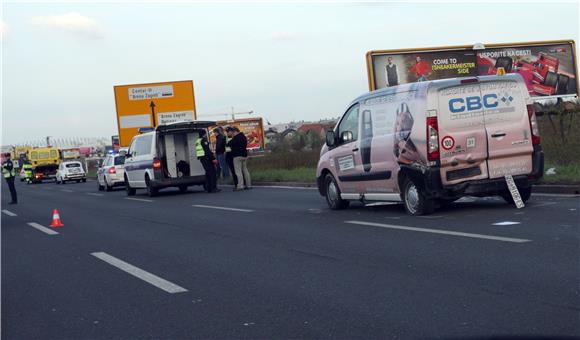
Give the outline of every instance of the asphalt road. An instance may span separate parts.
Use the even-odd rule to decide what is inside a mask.
[[[465,199],[426,217],[408,217],[400,204],[364,206],[359,203],[344,211],[330,211],[315,189],[259,188],[249,191],[206,194],[193,187],[186,195],[171,190],[151,199],[141,191],[130,201],[122,190],[98,193],[95,182],[80,184],[18,185],[20,205],[7,205],[8,193],[3,182],[1,231],[2,241],[1,339],[178,338],[456,338],[497,336],[580,337],[580,199],[576,197],[534,195],[521,211],[497,199]],[[58,208],[64,226],[49,236],[42,227],[50,225],[53,208]]]

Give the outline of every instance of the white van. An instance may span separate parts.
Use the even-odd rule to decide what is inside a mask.
[[[332,209],[345,209],[351,201],[403,201],[406,211],[412,215],[429,214],[438,205],[449,203],[463,196],[483,196],[500,195],[508,201],[512,201],[504,176],[512,175],[524,202],[530,197],[533,183],[542,177],[544,158],[533,106],[524,81],[518,73],[502,76],[488,76],[439,80],[408,84],[387,88],[362,95],[351,103],[334,130],[327,133],[326,144],[322,149],[317,171],[318,189]]]
[[[207,121],[194,121],[192,122],[180,122],[157,126],[153,131],[137,135],[133,138],[129,149],[126,155],[124,167],[125,172],[124,176],[126,191],[129,196],[135,195],[136,189],[145,188],[150,196],[155,196],[161,188],[176,187],[184,193],[190,185],[205,185],[205,172],[195,153],[195,142],[199,135],[199,131],[215,125],[215,122]]]

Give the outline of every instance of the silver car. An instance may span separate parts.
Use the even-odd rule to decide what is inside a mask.
[[[124,186],[124,172],[125,154],[109,154],[104,160],[97,172],[97,178],[98,190],[102,191],[106,189],[106,191],[112,191],[113,187],[120,186]]]

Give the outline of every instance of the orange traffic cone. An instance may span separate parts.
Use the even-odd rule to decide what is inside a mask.
[[[61,223],[59,213],[57,209],[55,208],[53,212],[53,219],[51,225],[50,223],[50,227],[57,228],[57,227],[61,227],[65,226]]]

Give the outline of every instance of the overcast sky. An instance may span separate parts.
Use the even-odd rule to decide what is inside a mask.
[[[114,85],[190,79],[194,81],[198,116],[230,111],[231,105],[238,111],[253,110],[274,124],[294,120],[311,120],[340,115],[351,100],[368,90],[365,57],[367,50],[425,47],[434,46],[564,39],[579,39],[579,3],[476,3],[319,3],[315,4],[151,3],[127,2],[123,4],[104,3],[42,2],[29,3],[3,1],[0,27],[2,38],[2,144],[13,144],[50,135],[56,137],[106,137],[117,134],[117,128],[113,89]]]

